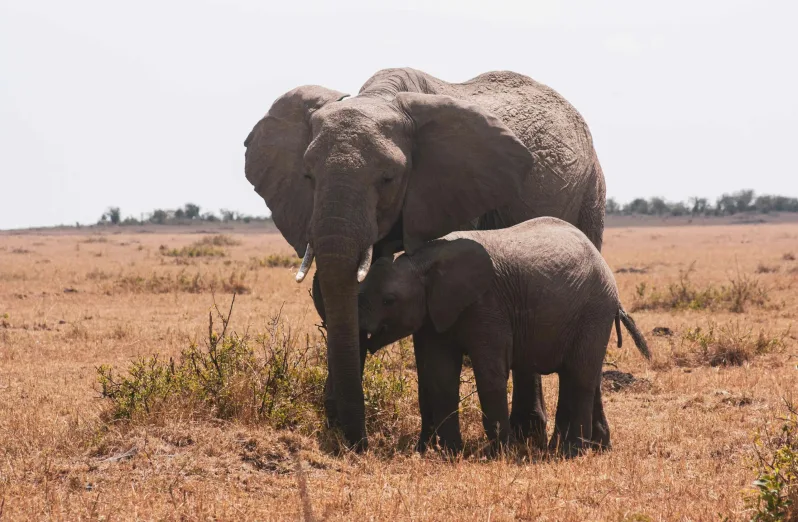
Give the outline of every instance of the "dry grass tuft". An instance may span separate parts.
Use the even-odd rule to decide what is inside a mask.
[[[242,242],[226,234],[217,234],[210,236],[205,236],[193,244],[198,245],[203,245],[221,247],[239,246]]]
[[[201,239],[179,249],[175,248],[171,249],[165,245],[159,246],[159,252],[164,256],[181,258],[186,257],[190,258],[201,257],[222,257],[227,254],[222,247],[236,246],[241,242],[223,234],[219,234],[212,236],[206,236]]]
[[[298,268],[301,264],[301,260],[296,256],[276,254],[271,254],[263,258],[254,257],[250,258],[250,268],[254,269],[266,267],[273,268]]]
[[[789,328],[780,334],[774,335],[761,329],[755,335],[752,327],[745,328],[737,321],[720,326],[716,323],[710,322],[706,328],[699,327],[689,328],[681,338],[679,346],[672,346],[672,359],[677,366],[740,366],[750,361],[756,356],[782,351],[785,347],[785,340],[789,335]]]
[[[756,273],[759,274],[767,274],[774,273],[778,272],[780,267],[777,265],[766,265],[762,263],[757,264]]]
[[[645,282],[637,284],[635,298],[630,311],[661,310],[701,310],[705,309],[714,310],[724,309],[736,313],[743,313],[748,305],[762,307],[769,303],[769,290],[756,279],[741,273],[737,272],[736,276],[729,279],[727,284],[717,287],[711,284],[704,287],[699,287],[692,282],[691,276],[695,271],[695,261],[687,269],[679,271],[678,282],[669,284],[665,293],[654,287],[649,293],[648,286]]]
[[[136,293],[148,293],[157,294],[178,292],[193,293],[206,293],[217,292],[243,294],[248,294],[252,290],[246,281],[246,272],[233,270],[227,276],[197,272],[191,274],[182,269],[178,274],[152,272],[150,276],[146,277],[136,274],[120,275],[114,283],[114,288],[122,291]]]

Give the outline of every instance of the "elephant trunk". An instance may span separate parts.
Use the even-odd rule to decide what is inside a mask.
[[[375,219],[368,220],[370,212],[353,212],[353,209],[362,209],[364,200],[370,199],[361,194],[354,194],[351,190],[343,194],[338,194],[329,200],[331,204],[325,206],[324,198],[318,197],[313,221],[312,240],[316,259],[318,280],[323,302],[328,344],[328,386],[331,385],[337,422],[342,429],[347,442],[357,450],[364,450],[367,446],[364,398],[362,386],[362,367],[358,320],[358,272],[362,270],[363,260],[376,238]],[[352,219],[353,215],[361,219]]]

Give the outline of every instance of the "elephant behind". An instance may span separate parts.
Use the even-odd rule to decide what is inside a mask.
[[[357,288],[375,258],[403,250],[412,253],[426,241],[465,227],[503,228],[537,216],[556,216],[578,226],[600,249],[604,225],[605,182],[588,129],[580,114],[555,91],[525,76],[505,71],[486,73],[464,83],[448,83],[414,69],[387,69],[373,75],[354,98],[320,86],[300,86],[279,98],[246,138],[246,176],[271,209],[274,223],[303,260],[297,279],[302,280],[315,256],[322,315],[328,327],[329,378],[326,404],[329,416],[337,418],[349,443],[360,449],[367,447],[361,377],[362,364],[357,315]]]

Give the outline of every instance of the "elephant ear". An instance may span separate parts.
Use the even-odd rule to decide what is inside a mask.
[[[494,277],[494,270],[490,256],[480,244],[468,239],[455,239],[450,241],[442,240],[433,242],[419,250],[416,256],[429,257],[428,268],[426,275],[427,305],[428,313],[437,332],[443,332],[451,328],[463,311],[475,302],[489,289]]]
[[[479,106],[447,96],[403,92],[396,95],[396,102],[415,124],[413,155],[413,171],[410,176],[403,212],[404,247],[411,253],[424,242],[444,235],[486,212],[508,203],[520,193],[533,168],[534,160],[528,149],[500,119]]]
[[[344,99],[345,94],[319,86],[302,86],[288,92],[274,102],[266,115],[258,122],[245,140],[245,169],[246,177],[271,210],[274,223],[299,256],[303,256],[308,241],[307,230],[311,218],[313,202],[313,190],[310,180],[305,179],[303,157],[311,138],[310,118],[313,112],[328,103]]]

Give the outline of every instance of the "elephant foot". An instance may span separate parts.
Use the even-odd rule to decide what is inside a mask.
[[[562,456],[567,459],[573,458],[581,455],[595,447],[592,441],[579,437],[562,436],[561,432],[555,428],[555,432],[549,442],[548,449],[551,453]]]
[[[609,428],[607,425],[600,422],[596,422],[593,424],[591,441],[593,449],[597,451],[607,451],[611,449],[610,435]]]
[[[440,452],[450,457],[453,457],[462,453],[463,449],[463,444],[461,439],[444,439],[439,437],[438,439],[437,446]]]
[[[510,424],[513,435],[520,441],[527,443],[531,443],[533,447],[543,450],[547,448],[547,420],[545,416],[535,414],[531,414],[520,420],[517,416],[510,415]]]

